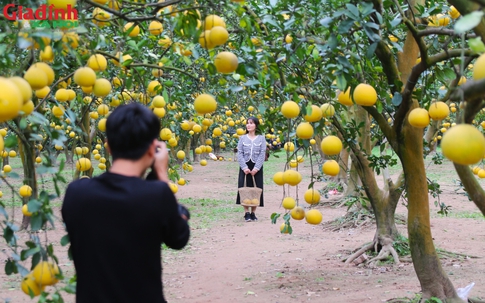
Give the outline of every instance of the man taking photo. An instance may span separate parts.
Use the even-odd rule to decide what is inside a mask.
[[[73,182],[67,188],[62,208],[62,214],[71,243],[71,250],[77,277],[76,303],[139,302],[165,303],[162,287],[161,246],[163,242],[172,249],[181,249],[187,244],[190,233],[187,221],[189,216],[188,211],[178,203],[168,184],[168,153],[165,143],[157,141],[160,129],[159,119],[147,108],[134,102],[117,108],[108,116],[106,127],[107,143],[113,162],[108,172],[91,179],[80,179]],[[147,179],[142,178],[151,166],[152,170]]]

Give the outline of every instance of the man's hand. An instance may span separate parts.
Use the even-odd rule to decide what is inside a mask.
[[[154,162],[153,166],[156,171],[158,178],[160,181],[169,182],[168,173],[168,159],[169,161],[168,151],[165,143],[160,141],[156,141],[155,145],[156,151],[154,158]]]
[[[244,169],[243,171],[246,175],[250,173],[251,171],[250,172],[249,168]]]

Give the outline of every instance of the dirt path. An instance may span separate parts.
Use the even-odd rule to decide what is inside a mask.
[[[336,232],[323,232],[321,226],[312,226],[303,221],[293,223],[293,235],[283,235],[279,234],[279,224],[273,225],[269,220],[271,213],[284,211],[279,207],[282,196],[282,189],[272,183],[272,175],[265,174],[265,207],[258,209],[259,222],[244,223],[241,212],[222,222],[217,222],[211,229],[194,229],[188,249],[176,254],[164,254],[164,272],[165,292],[169,302],[363,302],[384,302],[389,299],[400,297],[413,297],[420,288],[412,263],[403,263],[399,265],[382,265],[372,269],[352,265],[344,266],[340,259],[350,251],[371,240],[374,233],[374,227]],[[434,240],[438,247],[456,252],[484,257],[485,221],[465,218],[432,218]],[[190,184],[180,190],[177,196],[181,198],[224,198],[233,206],[236,190],[237,162],[209,162],[204,175],[198,174],[189,175]],[[450,276],[456,287],[462,287],[473,281],[477,284],[470,295],[485,297],[484,259],[469,259],[461,260],[448,258],[443,260],[444,269]],[[455,194],[453,190],[444,188],[442,200],[453,206],[454,211],[476,211],[472,203]],[[330,220],[345,214],[345,209],[321,208],[325,220]],[[309,183],[308,177],[303,179],[298,193],[302,196]],[[305,163],[300,168],[305,176],[309,175],[309,166]],[[405,214],[407,210],[401,205],[398,212]],[[406,236],[406,229],[403,225],[398,228]]]
[[[341,261],[349,252],[370,241],[374,234],[374,226],[335,232],[323,231],[321,226],[310,225],[303,221],[298,222],[292,221],[293,235],[281,235],[279,229],[282,219],[276,226],[270,223],[270,214],[284,211],[279,205],[283,195],[282,188],[272,183],[272,173],[276,167],[284,168],[274,160],[265,164],[265,207],[257,209],[258,222],[244,223],[242,207],[235,205],[237,162],[211,161],[205,168],[194,163],[194,172],[183,176],[191,182],[180,189],[176,196],[181,200],[191,198],[210,207],[211,199],[224,200],[231,211],[209,218],[203,218],[196,212],[192,213],[192,236],[188,246],[182,251],[164,250],[163,255],[165,294],[169,303],[244,302],[330,302],[334,303],[371,302],[384,302],[392,298],[404,297],[413,298],[420,288],[412,263],[404,262],[400,265],[383,264],[371,269],[354,265],[346,266]],[[447,218],[436,215],[437,207],[430,205],[433,214],[431,219],[433,235],[437,247],[455,252],[476,256],[481,258],[444,258],[442,262],[445,271],[450,277],[456,287],[462,287],[472,282],[476,283],[470,296],[485,298],[485,252],[485,220],[473,216],[478,212],[475,206],[464,197],[455,193],[452,178],[456,179],[451,166],[442,166],[432,173],[450,175],[450,181],[442,185],[441,201],[452,206],[453,216]],[[19,290],[20,278],[6,275],[0,270],[0,302],[33,302]],[[55,243],[55,250],[65,276],[70,278],[74,274],[73,264],[67,257],[65,248]],[[325,222],[346,214],[344,208],[319,207],[324,216]],[[309,182],[309,167],[306,161],[299,168],[304,177],[298,193],[301,200]],[[48,231],[48,240],[56,243],[65,234],[60,223],[57,229]],[[397,213],[406,215],[406,208],[400,203]],[[63,293],[66,302],[74,302],[74,296]],[[21,243],[28,237],[27,233],[20,233]],[[399,229],[406,236],[406,227],[400,224]],[[7,256],[1,253],[0,262],[4,262]],[[295,196],[295,188],[291,188],[291,195]],[[302,199],[300,205],[307,206]],[[0,249],[6,249],[2,242]],[[323,183],[317,183],[317,189]]]

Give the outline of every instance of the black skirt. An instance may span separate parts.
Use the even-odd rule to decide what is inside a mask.
[[[238,184],[238,188],[243,187],[244,187],[244,178],[248,178],[246,180],[246,186],[250,186],[250,187],[254,186],[253,184],[253,180],[250,174],[245,174],[241,168],[239,169]],[[254,177],[256,182],[256,187],[263,189],[263,167],[261,167],[261,169],[256,173]],[[250,170],[252,170],[256,164],[249,160],[246,164]],[[260,207],[264,206],[263,192],[261,195],[260,202]],[[236,204],[240,204],[240,198],[239,193],[238,191],[237,196]]]

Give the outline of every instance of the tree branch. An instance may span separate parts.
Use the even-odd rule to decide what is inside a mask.
[[[468,194],[470,198],[476,205],[485,216],[485,192],[480,185],[474,175],[469,166],[461,165],[454,163],[455,170],[456,170],[464,187]]]

